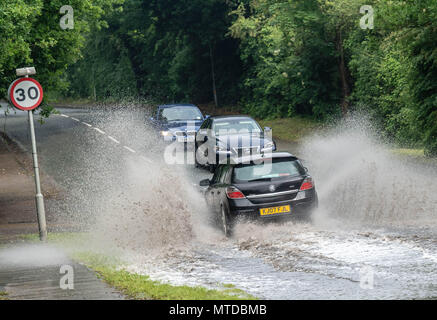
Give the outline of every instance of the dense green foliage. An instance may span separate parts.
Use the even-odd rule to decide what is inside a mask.
[[[15,73],[15,68],[31,65],[36,67],[37,73],[36,78],[43,83],[47,93],[56,90],[64,90],[68,87],[65,79],[64,72],[68,66],[75,62],[81,56],[81,49],[85,40],[85,36],[91,27],[100,28],[103,23],[101,17],[107,12],[112,12],[112,4],[121,1],[113,0],[72,0],[67,3],[74,8],[74,16],[78,18],[74,20],[74,28],[65,30],[61,28],[59,23],[62,16],[60,9],[66,2],[61,0],[9,0],[0,2],[0,95],[4,97],[11,81],[16,78]]]
[[[213,102],[217,105],[232,104],[258,117],[268,119],[298,115],[321,119],[341,117],[354,110],[360,110],[371,116],[385,137],[404,146],[424,146],[428,154],[437,154],[437,2],[433,0],[202,0],[77,0],[69,2],[75,10],[75,29],[64,31],[58,27],[60,1],[16,0],[0,4],[0,72],[3,94],[13,76],[15,66],[32,63],[38,68],[38,76],[46,87],[76,98],[113,99],[142,96],[161,101],[190,101],[198,103]],[[374,28],[360,29],[360,7],[371,4],[374,12]]]
[[[433,0],[420,0],[418,1],[377,1],[375,7],[377,14],[375,21],[375,30],[364,37],[356,31],[350,35],[348,47],[351,53],[349,65],[352,71],[354,82],[354,89],[352,96],[354,102],[371,113],[380,124],[387,136],[408,147],[424,141],[427,154],[437,154],[437,49],[436,45],[437,33],[437,2]]]
[[[316,0],[298,0],[296,1],[253,1],[248,5],[240,4],[237,10],[231,12],[238,17],[230,27],[231,35],[241,40],[241,56],[243,64],[248,67],[243,81],[243,85],[247,94],[243,96],[244,102],[250,112],[261,117],[276,117],[291,116],[295,114],[305,114],[320,117],[337,113],[340,100],[338,75],[336,71],[336,59],[335,52],[332,42],[327,38],[326,19]]]
[[[238,84],[241,66],[239,57],[237,40],[225,36],[231,21],[228,4],[221,0],[187,0],[183,1],[161,0],[142,1],[138,0],[130,0],[125,3],[122,14],[108,14],[109,28],[95,31],[89,38],[89,43],[86,50],[87,59],[72,67],[72,71],[79,69],[72,82],[71,94],[83,96],[84,92],[99,99],[114,95],[138,93],[143,96],[165,101],[192,100],[200,102],[209,102],[213,96],[212,77],[211,73],[213,69],[219,102],[234,102],[239,90]],[[94,83],[100,84],[94,92]]]

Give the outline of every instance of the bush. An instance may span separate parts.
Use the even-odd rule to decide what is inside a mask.
[[[435,121],[433,126],[427,133],[425,139],[425,155],[431,157],[437,157],[437,121]]]

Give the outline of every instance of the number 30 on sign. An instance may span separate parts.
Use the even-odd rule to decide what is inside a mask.
[[[21,110],[27,111],[35,109],[39,106],[43,98],[43,90],[39,82],[32,78],[25,77],[15,80],[10,86],[8,92],[10,102],[17,108]]]

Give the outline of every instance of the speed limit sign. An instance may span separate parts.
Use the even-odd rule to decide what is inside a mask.
[[[21,110],[28,111],[37,108],[40,104],[43,98],[43,90],[41,86],[38,81],[32,78],[28,77],[24,77],[16,80],[11,84],[8,91],[9,99],[13,105],[17,108]]]

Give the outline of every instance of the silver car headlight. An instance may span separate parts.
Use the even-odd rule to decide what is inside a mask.
[[[168,137],[174,135],[169,131],[161,131],[161,135],[165,137]]]

